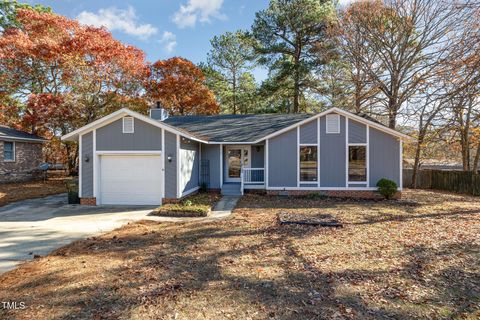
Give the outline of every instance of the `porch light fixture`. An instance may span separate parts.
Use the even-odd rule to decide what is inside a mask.
[[[89,155],[87,154],[85,154],[84,159],[84,161],[88,163],[90,159],[89,160]]]
[[[168,155],[167,158],[168,162],[172,162],[172,157],[173,159],[172,155]]]

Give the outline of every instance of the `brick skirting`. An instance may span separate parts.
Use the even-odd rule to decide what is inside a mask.
[[[95,206],[96,204],[96,198],[80,198],[80,204],[83,205],[90,205]]]
[[[267,190],[267,195],[280,195],[297,196],[313,194],[320,194],[331,197],[351,198],[368,199],[375,199],[380,200],[384,198],[378,192],[369,190],[361,191],[363,190],[323,190],[319,191],[305,190]],[[401,191],[397,191],[393,199],[401,199]]]

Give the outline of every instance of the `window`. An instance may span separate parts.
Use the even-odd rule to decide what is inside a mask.
[[[15,143],[13,142],[6,142],[5,140],[4,145],[4,161],[15,161]]]
[[[300,146],[300,181],[305,182],[315,182],[318,180],[317,173],[318,173],[317,168],[317,161],[318,157],[317,152],[317,146]]]
[[[123,133],[134,133],[134,118],[132,117],[124,117],[123,120]]]
[[[340,133],[340,115],[336,114],[328,114],[330,115],[326,115],[326,133],[329,134],[333,134]]]
[[[348,180],[351,182],[366,182],[367,178],[366,155],[366,146],[349,146],[349,152],[348,175]]]

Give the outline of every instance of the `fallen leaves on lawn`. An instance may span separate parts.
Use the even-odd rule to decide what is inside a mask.
[[[291,198],[248,195],[241,199],[232,218],[223,221],[202,223],[160,223],[149,221],[131,223],[110,233],[76,242],[0,276],[0,301],[24,299],[29,307],[21,312],[0,311],[0,317],[24,319],[38,318],[177,319],[280,319],[437,318],[478,318],[480,306],[480,199],[461,195],[418,190],[404,192],[404,201],[373,201]],[[297,225],[278,225],[277,214],[281,212],[309,217],[328,215],[344,224],[342,229]]]

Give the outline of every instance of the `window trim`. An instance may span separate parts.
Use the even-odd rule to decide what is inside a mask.
[[[325,117],[325,130],[326,134],[337,134],[341,133],[341,126],[340,115],[338,114],[327,114]],[[329,122],[328,119],[334,117],[336,118],[337,126],[338,131],[329,131],[328,122]]]
[[[6,162],[16,162],[16,142],[14,141],[4,141],[3,144],[3,161]],[[12,143],[12,147],[13,159],[6,159],[5,156],[5,143]]]
[[[367,184],[367,188],[368,187],[369,179],[369,166],[368,147],[368,143],[349,143],[347,146],[347,186],[350,184]],[[350,167],[349,163],[350,157],[350,147],[365,147],[365,168],[366,172],[364,181],[350,181],[349,172]]]
[[[318,174],[319,168],[319,157],[320,157],[318,145],[317,143],[313,144],[311,143],[307,143],[309,144],[298,144],[298,172],[298,183],[301,184],[317,184],[318,186],[319,180],[319,172]],[[301,167],[300,154],[301,156],[300,149],[303,147],[316,147],[317,149],[316,171],[316,180],[314,181],[305,180],[301,180]]]
[[[122,120],[122,133],[129,134],[134,133],[135,131],[134,126],[135,128],[135,118],[131,116],[127,117],[123,117]],[[125,119],[128,118],[132,120],[132,129],[131,133],[130,131],[125,131]]]

